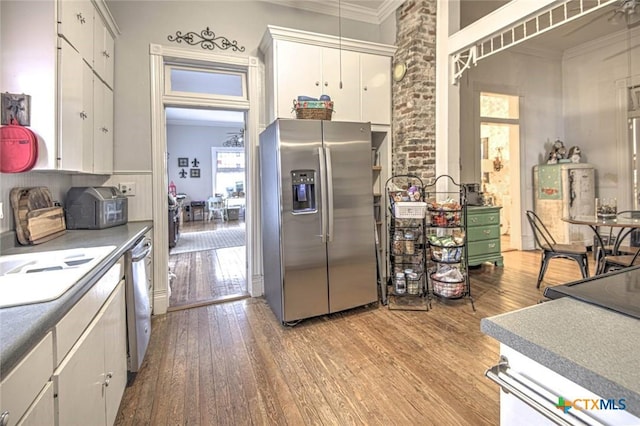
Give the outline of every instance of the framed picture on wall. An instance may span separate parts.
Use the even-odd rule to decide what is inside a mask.
[[[180,157],[182,158],[178,158],[178,167],[188,167],[189,163],[189,162],[188,158],[184,157]]]
[[[191,169],[190,170],[190,177],[193,178],[200,178],[200,169],[197,169],[193,168]]]

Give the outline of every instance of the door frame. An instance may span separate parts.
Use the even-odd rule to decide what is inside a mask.
[[[474,128],[473,132],[475,141],[479,142],[474,144],[476,169],[479,173],[481,169],[480,164],[480,127],[482,121],[480,115],[480,99],[481,93],[486,92],[518,97],[519,103],[519,117],[518,121],[519,131],[519,143],[517,147],[510,143],[510,161],[512,167],[517,167],[518,172],[511,175],[510,190],[511,194],[510,241],[511,248],[522,251],[524,244],[523,226],[524,222],[524,213],[522,206],[526,205],[525,197],[527,192],[525,186],[526,183],[525,170],[522,170],[522,165],[526,164],[523,154],[524,150],[522,149],[524,130],[523,113],[525,99],[516,88],[505,86],[477,83],[473,87],[474,111]]]
[[[150,43],[151,140],[152,152],[152,215],[154,227],[153,238],[154,315],[166,313],[169,303],[169,294],[168,261],[169,257],[168,236],[168,203],[167,190],[168,186],[167,163],[166,124],[165,110],[166,106],[199,107],[244,111],[246,116],[245,148],[246,172],[246,233],[247,289],[252,297],[263,295],[262,263],[259,204],[259,184],[258,143],[260,128],[261,79],[264,72],[257,57],[249,56],[239,57],[184,48],[169,47]],[[186,96],[166,95],[164,66],[169,63],[187,66],[232,69],[245,73],[248,87],[247,100],[194,98]]]

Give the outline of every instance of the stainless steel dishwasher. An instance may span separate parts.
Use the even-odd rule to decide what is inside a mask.
[[[125,254],[126,278],[126,311],[128,354],[128,369],[130,373],[135,373],[140,369],[147,349],[151,334],[152,292],[151,273],[150,269],[152,248],[151,240],[146,236],[139,239],[131,250]]]

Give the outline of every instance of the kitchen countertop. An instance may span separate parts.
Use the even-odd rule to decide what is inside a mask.
[[[152,221],[140,221],[101,230],[68,230],[61,236],[45,243],[32,246],[17,246],[12,232],[3,234],[1,251],[2,255],[6,255],[99,246],[115,245],[116,249],[108,255],[91,271],[60,297],[52,301],[5,308],[0,308],[0,380],[4,378],[17,364],[75,304],[98,280],[109,268],[115,264],[126,251],[132,247],[137,240],[152,228]]]
[[[481,331],[537,362],[603,398],[625,398],[628,412],[640,417],[640,369],[638,365],[640,358],[640,320],[603,308],[573,299],[569,297],[559,299],[481,320]]]

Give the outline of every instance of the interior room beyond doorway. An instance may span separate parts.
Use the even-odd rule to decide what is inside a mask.
[[[513,206],[513,197],[519,197],[520,175],[519,150],[520,137],[519,108],[519,96],[482,92],[480,96],[480,122],[481,184],[486,204],[501,206],[501,243],[502,251],[514,249],[518,246],[512,242],[512,224],[519,220],[520,214]]]
[[[246,188],[244,137],[244,112],[191,108],[166,108],[166,135],[168,159],[167,174],[170,192],[174,191],[179,209],[179,231],[174,246],[170,240],[169,263],[171,274],[169,309],[174,310],[248,296],[246,270],[245,192]]]

